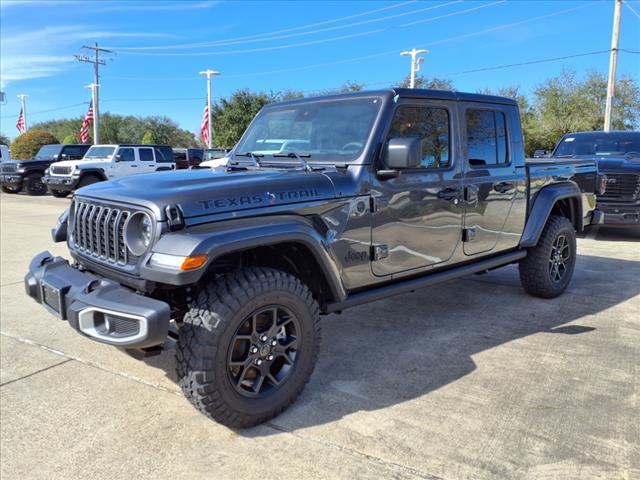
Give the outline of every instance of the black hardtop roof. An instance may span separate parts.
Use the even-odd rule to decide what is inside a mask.
[[[108,146],[129,147],[148,147],[152,148],[153,147],[164,147],[173,148],[168,145],[160,144],[100,144],[96,146]]]
[[[47,146],[47,147],[52,146],[64,147],[69,146],[77,146],[82,147],[86,146],[89,147],[92,145],[82,144],[46,144],[41,146],[41,148]]]
[[[488,103],[496,103],[510,105],[517,105],[517,101],[511,98],[481,94],[441,90],[421,89],[397,88],[391,89],[355,92],[344,93],[294,99],[272,104],[272,106],[318,101],[333,99],[337,99],[379,96],[388,97],[394,97],[397,95],[403,98],[434,99],[471,102]],[[264,108],[269,108],[269,104]]]

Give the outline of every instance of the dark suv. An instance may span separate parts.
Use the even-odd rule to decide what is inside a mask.
[[[173,154],[177,169],[187,169],[192,167],[196,167],[203,161],[204,151],[203,149],[193,148],[173,148]]]
[[[3,193],[17,193],[23,189],[30,195],[44,195],[47,191],[47,187],[43,182],[43,177],[47,168],[53,163],[66,160],[77,160],[82,159],[84,155],[91,145],[77,144],[53,144],[42,146],[33,159],[29,160],[15,160],[7,162],[3,162],[0,168],[0,181]]]
[[[565,135],[558,143],[551,156],[558,159],[567,158],[592,158],[596,160],[599,172],[607,176],[607,184],[605,193],[597,197],[598,207],[604,214],[604,223],[612,225],[640,225],[640,131],[614,131],[610,132],[594,131],[592,132],[576,132]]]

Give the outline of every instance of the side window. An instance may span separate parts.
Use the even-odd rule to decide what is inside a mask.
[[[172,149],[169,147],[165,147],[161,146],[159,147],[155,147],[156,159],[157,162],[174,162],[174,155]]]
[[[79,146],[67,146],[69,147],[64,147],[64,148],[61,153],[67,155],[68,158],[73,159],[78,159],[83,157],[85,151],[86,150]]]
[[[195,150],[190,150],[191,154],[191,158],[194,163],[198,164],[202,162],[202,150],[194,149]]]
[[[469,109],[466,113],[467,147],[468,160],[471,166],[480,166],[503,165],[508,163],[507,141],[506,134],[506,122],[504,113],[490,110],[477,110]]]
[[[450,167],[451,159],[450,131],[449,112],[443,108],[400,105],[395,112],[388,138],[399,138],[415,137],[421,139],[422,155],[421,168],[432,169]]]
[[[118,150],[118,154],[120,157],[120,161],[125,162],[133,162],[135,159],[134,149],[132,148],[122,148]]]
[[[150,162],[154,161],[153,150],[150,148],[140,148],[139,151],[139,155],[140,161],[145,161]]]

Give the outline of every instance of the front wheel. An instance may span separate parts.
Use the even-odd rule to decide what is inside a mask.
[[[24,183],[24,189],[28,195],[43,195],[47,193],[47,186],[43,183],[42,178],[43,178],[42,174],[37,173],[33,173],[26,176]]]
[[[519,264],[520,279],[524,288],[529,294],[543,298],[554,298],[560,295],[567,287],[572,277],[576,260],[576,234],[572,223],[565,217],[552,215],[548,219],[537,245],[529,250],[527,255]]]
[[[19,193],[20,189],[21,188],[13,187],[1,186],[1,191],[4,193],[11,194],[15,194]]]
[[[321,336],[318,305],[308,288],[292,275],[271,268],[246,268],[227,275],[204,287],[186,315],[180,328],[177,350],[177,375],[184,394],[196,408],[209,417],[230,427],[245,428],[262,423],[276,416],[293,403],[310,378],[317,360]]]

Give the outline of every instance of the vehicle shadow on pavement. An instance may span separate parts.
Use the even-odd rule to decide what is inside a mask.
[[[278,430],[290,431],[332,422],[356,412],[379,410],[425,396],[464,377],[476,369],[473,356],[524,337],[540,334],[576,336],[597,334],[596,328],[589,324],[588,317],[640,295],[640,262],[581,255],[578,259],[575,274],[567,292],[556,299],[546,300],[529,296],[521,289],[516,266],[510,266],[482,275],[476,275],[345,311],[342,315],[332,315],[322,318],[323,338],[318,365],[309,383],[296,403],[269,423],[274,429],[259,428],[238,431],[242,435],[250,437],[278,434]],[[149,365],[162,369],[168,359],[164,355],[146,360]],[[175,381],[173,362],[167,374]],[[515,346],[512,355],[520,355]]]

